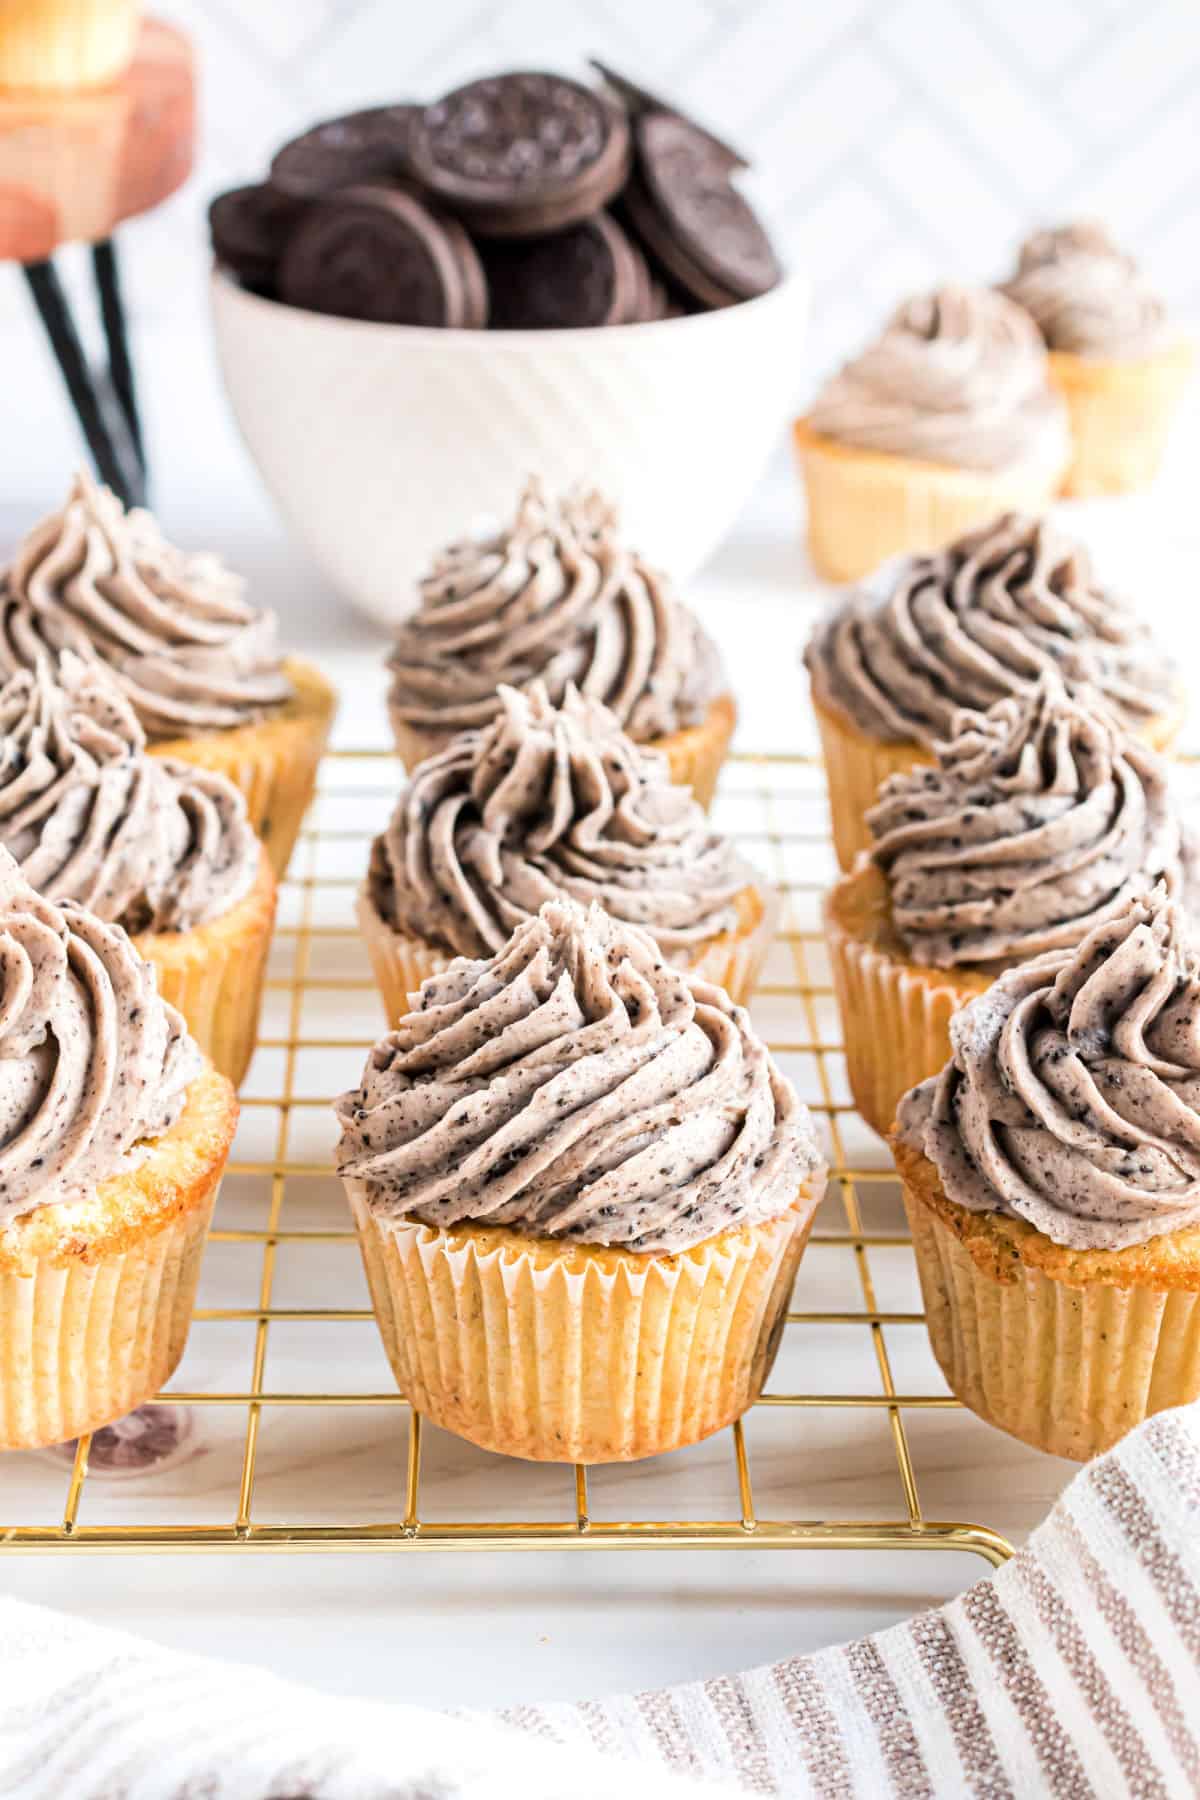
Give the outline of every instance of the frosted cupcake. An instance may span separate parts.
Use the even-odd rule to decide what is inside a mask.
[[[953,1061],[904,1099],[895,1144],[934,1352],[955,1395],[980,1416],[1045,1451],[1082,1460],[1100,1453],[1150,1413],[1200,1398],[1200,968],[1178,905],[1160,887],[1096,929],[1074,951],[1053,953],[1005,974],[953,1020]]]
[[[140,0],[5,0],[0,38],[0,89],[61,91],[100,86],[118,80],[133,58],[142,9]]]
[[[728,995],[669,966],[646,933],[569,902],[550,901],[489,960],[459,960],[423,986],[411,1012],[371,1053],[361,1086],[336,1103],[342,1134],[336,1157],[353,1211],[378,1322],[397,1381],[419,1412],[481,1446],[534,1460],[602,1462],[644,1457],[701,1439],[739,1417],[757,1398],[775,1355],[795,1274],[826,1173],[805,1111]]]
[[[148,1400],[173,1372],[185,1344],[206,1232],[238,1115],[231,1085],[205,1062],[176,1012],[156,991],[154,974],[123,931],[71,903],[56,906],[30,889],[7,853],[0,849],[0,1267],[0,1450],[51,1444],[99,1428]]]
[[[1038,330],[1023,309],[990,290],[947,286],[903,303],[878,340],[829,379],[795,429],[796,446],[807,495],[809,551],[818,574],[838,582],[860,579],[897,553],[931,551],[1007,509],[1040,510],[1057,493],[1071,458],[1065,407],[1049,385],[1046,353]]]
[[[0,690],[0,843],[15,858],[27,882],[54,901],[70,899],[131,933],[138,951],[155,967],[162,996],[178,1008],[204,1054],[237,1085],[251,1059],[275,909],[276,883],[268,856],[248,823],[243,795],[223,777],[183,762],[149,756],[136,717],[110,672],[66,651],[55,666],[43,655],[34,674],[19,670]]]
[[[245,794],[251,824],[266,844],[277,874],[283,875],[312,793],[335,705],[334,691],[317,669],[297,659],[280,657],[274,616],[249,604],[241,581],[214,556],[184,554],[166,541],[152,517],[142,509],[125,512],[114,493],[77,474],[65,507],[29,531],[0,582],[0,675],[35,666],[39,651],[69,650],[110,667],[135,711],[154,753],[184,760],[224,775]]]
[[[1116,714],[1123,725],[1159,750],[1168,750],[1183,720],[1184,696],[1170,659],[1126,601],[1096,579],[1087,551],[1046,521],[1010,514],[958,540],[936,555],[911,558],[880,571],[877,581],[845,596],[816,627],[805,654],[828,780],[834,840],[842,869],[870,842],[864,819],[886,777],[915,763],[932,764],[934,742],[948,735],[959,707],[983,710],[1005,695],[1025,693],[1043,670],[1056,670],[1070,686],[1088,685]]]
[[[1149,486],[1159,471],[1171,425],[1193,366],[1194,348],[1168,319],[1166,305],[1130,256],[1119,249],[1098,223],[1084,222],[1036,232],[1022,245],[1016,274],[1006,283],[1003,291],[1030,313],[1048,346],[1050,379],[1067,403],[1075,452],[1063,489],[1068,494],[1084,496],[1126,492]]]
[[[523,692],[501,686],[499,715],[487,726],[464,733],[415,769],[385,832],[374,842],[358,914],[390,1020],[409,1011],[409,997],[428,976],[441,972],[455,956],[484,957],[498,953],[515,927],[554,897],[599,904],[612,916],[649,930],[668,960],[747,1003],[769,942],[778,908],[775,897],[726,840],[712,830],[689,790],[672,784],[664,757],[633,745],[608,709],[568,686],[560,707],[553,706],[540,680]]]
[[[576,491],[552,501],[535,480],[523,492],[513,524],[492,538],[463,540],[443,552],[421,584],[419,608],[400,628],[391,657],[389,707],[399,753],[410,770],[464,730],[486,725],[499,711],[498,687],[541,679],[556,704],[569,682],[609,707],[632,738],[666,754],[674,782],[691,787],[702,804],[709,805],[736,720],[736,711],[715,646],[666,581],[618,540],[613,509],[597,493]]]
[[[842,1019],[848,1078],[858,1111],[877,1131],[888,1132],[903,1092],[941,1069],[949,1058],[951,1015],[1004,972],[1042,953],[1073,947],[1091,930],[1123,911],[1131,897],[1160,879],[1182,901],[1197,897],[1195,848],[1169,792],[1167,765],[1086,694],[1071,698],[1057,675],[1046,673],[1028,697],[1001,699],[985,714],[961,711],[936,751],[935,768],[916,767],[888,778],[866,820],[873,848],[827,895],[824,924]]]

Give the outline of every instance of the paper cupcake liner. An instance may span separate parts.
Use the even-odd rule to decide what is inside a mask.
[[[1065,470],[1061,455],[1005,471],[972,471],[845,446],[815,434],[802,418],[794,423],[794,446],[807,501],[808,546],[811,560],[819,576],[838,583],[859,580],[895,554],[934,551],[958,536],[1010,510],[1040,512],[1058,493]]]
[[[268,850],[277,877],[283,878],[316,786],[317,773],[336,709],[336,692],[315,667],[290,657],[283,667],[295,690],[293,699],[272,716],[253,725],[156,743],[151,748],[155,755],[175,758],[223,774],[244,794],[251,823]]]
[[[639,1459],[698,1441],[739,1418],[757,1398],[774,1360],[794,1279],[815,1210],[815,1191],[805,1190],[790,1212],[763,1224],[729,1232],[674,1256],[657,1256],[529,1238],[502,1226],[444,1229],[379,1218],[370,1207],[366,1183],[346,1181],[380,1333],[398,1384],[420,1414],[483,1448],[532,1460],[598,1463]]]
[[[865,822],[866,812],[875,804],[880,787],[887,778],[915,766],[933,766],[934,754],[918,742],[887,742],[870,737],[821,704],[813,694],[812,705],[818,729],[829,797],[831,829],[839,866],[844,873],[852,869],[860,850],[870,848],[872,840]],[[1134,734],[1162,754],[1170,754],[1183,722],[1187,708],[1182,702],[1170,712],[1149,718]]]
[[[905,1205],[911,1227],[932,1349],[952,1391],[967,1407],[992,1424],[1042,1451],[1080,1461],[1099,1455],[1150,1414],[1200,1397],[1200,1292],[1183,1287],[1123,1286],[1084,1278],[1077,1284],[1055,1279],[1027,1261],[1018,1238],[1004,1261],[977,1261],[949,1222],[927,1199],[937,1174],[924,1158],[901,1159]],[[1076,1263],[1085,1271],[1089,1253],[1080,1253]],[[1193,1273],[1200,1289],[1200,1262]],[[1035,1246],[1042,1234],[1029,1234]]]
[[[230,1084],[209,1068],[193,1082],[183,1116],[139,1164],[113,1177],[82,1201],[36,1210],[0,1230],[0,1450],[47,1446],[101,1427],[149,1400],[170,1376],[184,1350],[208,1227],[238,1114]]]
[[[912,1086],[941,1071],[951,1056],[949,1025],[954,1012],[990,985],[988,977],[972,969],[939,970],[912,964],[869,937],[871,910],[886,906],[886,884],[881,872],[871,864],[843,878],[825,898],[824,921],[832,978],[841,1016],[847,1077],[857,1111],[874,1130],[885,1137],[892,1127],[900,1099]]]
[[[732,695],[726,693],[713,701],[705,718],[701,723],[649,742],[643,747],[657,750],[666,755],[674,784],[691,788],[697,800],[707,810],[711,805],[721,767],[727,755],[737,721],[737,709]],[[439,748],[440,741],[411,727],[391,709],[391,723],[398,755],[409,773]]]
[[[193,1037],[218,1070],[239,1086],[253,1056],[276,907],[276,878],[264,846],[257,879],[249,894],[220,918],[185,933],[142,933],[133,939],[139,951],[156,968],[159,992],[183,1014]]]
[[[1069,496],[1087,497],[1136,491],[1150,487],[1159,472],[1172,424],[1194,363],[1193,347],[1184,341],[1155,356],[1127,362],[1097,362],[1066,352],[1050,352],[1050,380],[1067,402],[1075,454],[1061,490]]]
[[[114,80],[132,61],[141,11],[140,0],[6,0],[0,37],[0,88],[52,90],[98,85]]]
[[[381,917],[371,897],[368,883],[362,884],[355,911],[390,1026],[411,1009],[410,999],[425,980],[446,970],[455,957],[418,937],[397,930]],[[738,933],[726,933],[710,941],[693,963],[683,965],[691,976],[724,987],[737,1004],[748,1004],[772,940],[780,909],[779,897],[771,890],[747,889],[740,898],[746,926]]]

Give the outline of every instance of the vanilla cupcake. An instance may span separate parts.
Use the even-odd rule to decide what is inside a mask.
[[[157,972],[160,994],[180,1010],[201,1050],[235,1084],[242,1080],[253,1051],[276,901],[276,882],[269,858],[248,822],[244,797],[225,777],[181,761],[149,756],[137,718],[111,672],[66,650],[56,664],[41,654],[36,673],[20,670],[0,688],[0,844],[15,858],[26,881],[53,901],[74,900],[104,921],[121,925]]]
[[[97,1429],[149,1400],[175,1369],[186,1339],[207,1228],[238,1115],[232,1086],[205,1062],[177,1013],[156,991],[154,974],[123,931],[70,902],[58,907],[29,888],[6,851],[0,850],[0,1335],[0,1450],[47,1445]]]
[[[948,739],[935,745],[936,767],[916,767],[888,778],[866,820],[873,847],[829,892],[825,905],[826,938],[841,1013],[848,1079],[858,1112],[882,1135],[890,1129],[903,1092],[942,1068],[949,1057],[951,1015],[1005,971],[1045,952],[1073,947],[1091,930],[1124,910],[1130,898],[1160,879],[1182,901],[1197,897],[1195,847],[1169,792],[1167,765],[1148,746],[1128,736],[1092,695],[1069,696],[1058,674],[1045,673],[1029,696],[1000,700],[985,714],[962,711],[955,716]]]
[[[984,710],[1005,695],[1026,693],[1042,671],[1055,669],[1070,686],[1088,685],[1115,712],[1122,724],[1159,750],[1168,750],[1182,722],[1185,697],[1170,660],[1125,600],[1096,580],[1088,553],[1046,521],[1008,514],[933,555],[911,558],[879,571],[878,580],[846,595],[816,627],[805,654],[828,779],[834,841],[843,871],[870,842],[864,819],[886,777],[915,763],[932,764],[934,742],[949,735],[957,709]]]
[[[1010,971],[957,1015],[952,1026],[953,1061],[906,1097],[894,1139],[933,1349],[952,1391],[977,1414],[1044,1451],[1083,1460],[1102,1452],[1150,1413],[1200,1398],[1200,964],[1180,909],[1160,887],[1091,932],[1074,951],[1053,953]]]
[[[1030,314],[1048,346],[1050,379],[1067,403],[1075,452],[1063,492],[1082,497],[1131,491],[1150,486],[1160,468],[1169,432],[1194,362],[1193,346],[1168,320],[1166,306],[1133,259],[1115,245],[1101,225],[1085,221],[1034,233],[1021,247],[1017,271],[1002,290]]]
[[[423,986],[412,1011],[371,1053],[361,1086],[336,1103],[343,1134],[336,1155],[355,1220],[377,1319],[397,1381],[419,1413],[486,1448],[536,1460],[602,1462],[644,1457],[701,1439],[738,1418],[757,1398],[775,1355],[794,1278],[826,1174],[808,1116],[752,1031],[747,1015],[721,990],[670,967],[646,933],[568,901],[548,901],[490,960],[458,960]]]
[[[523,692],[501,686],[499,715],[487,726],[464,733],[415,769],[386,830],[372,846],[368,876],[359,897],[359,917],[390,1021],[409,1011],[409,995],[456,956],[485,957],[498,953],[514,929],[551,898],[597,903],[610,915],[648,930],[669,962],[726,988],[735,1002],[748,1002],[778,914],[776,897],[722,836],[713,831],[689,789],[673,785],[665,757],[633,745],[608,709],[568,685],[560,707],[553,706],[540,680]]]
[[[715,646],[664,579],[618,541],[613,510],[597,493],[575,491],[553,502],[533,480],[523,492],[513,524],[493,537],[460,541],[441,554],[421,584],[418,610],[400,627],[390,659],[389,709],[399,753],[410,770],[464,730],[486,725],[499,711],[498,687],[541,679],[556,704],[569,682],[609,707],[632,738],[665,753],[675,782],[691,787],[702,804],[709,806],[736,721],[736,710]]]
[[[807,495],[809,551],[818,574],[839,582],[859,579],[898,553],[929,552],[1008,509],[1039,510],[1057,493],[1071,458],[1065,407],[1049,385],[1046,353],[1037,329],[1023,309],[991,290],[947,286],[903,303],[877,340],[829,380],[795,428],[796,448]]]
[[[142,10],[140,0],[5,0],[0,13],[0,89],[63,91],[112,83],[122,75],[133,58]]]
[[[267,846],[276,874],[283,875],[315,786],[317,768],[332,720],[336,696],[324,676],[309,664],[279,655],[274,614],[255,609],[244,596],[243,583],[212,554],[184,554],[166,541],[152,517],[143,510],[124,511],[117,497],[82,473],[76,476],[65,507],[29,531],[0,582],[0,675],[35,666],[38,652],[67,650],[110,667],[135,710],[154,753],[190,762],[228,777],[245,795],[251,824]]]

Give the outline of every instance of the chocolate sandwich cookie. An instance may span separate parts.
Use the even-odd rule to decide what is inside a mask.
[[[207,209],[213,254],[248,286],[268,292],[273,291],[277,267],[287,240],[304,214],[304,204],[264,183],[231,189],[215,197]]]
[[[303,199],[317,198],[337,190],[356,185],[405,181],[409,174],[408,139],[410,120],[419,109],[406,103],[366,109],[319,123],[284,145],[273,157],[270,167],[270,183],[281,192]]]
[[[614,220],[602,212],[580,224],[543,238],[486,242],[480,248],[490,299],[490,323],[494,328],[514,330],[604,326],[628,322],[643,316],[650,303],[650,277],[643,258]]]
[[[478,259],[465,233],[452,221],[439,217],[409,194],[395,189],[365,186],[346,189],[313,204],[287,244],[279,270],[280,294],[287,303],[312,311],[377,322],[431,326],[478,327],[486,322],[486,285]]]
[[[547,73],[519,72],[473,81],[418,112],[411,123],[409,150],[414,173],[422,188],[459,216],[478,236],[513,237],[544,235],[576,224],[602,208],[624,184],[630,167],[631,149],[628,121],[622,111],[601,94],[570,79]]]
[[[635,121],[636,168],[622,198],[624,212],[635,233],[684,291],[707,306],[720,307],[755,297],[775,286],[783,274],[771,242],[753,209],[731,181],[728,161],[705,133],[674,114],[648,113]]]
[[[590,57],[589,63],[635,118],[645,113],[656,112],[666,113],[681,119],[695,130],[702,133],[723,155],[730,169],[746,170],[751,167],[750,161],[739,151],[668,101],[664,100],[595,57]]]

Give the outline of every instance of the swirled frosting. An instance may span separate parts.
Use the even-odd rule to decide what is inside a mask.
[[[0,584],[0,677],[36,665],[39,655],[69,649],[84,658],[101,661],[113,671],[151,741],[221,730],[256,722],[289,699],[292,689],[280,662],[275,615],[255,609],[244,597],[242,582],[211,554],[184,554],[167,542],[151,515],[140,508],[126,512],[115,495],[80,472],[62,509],[34,527],[20,544]]]
[[[1029,462],[1066,465],[1070,453],[1065,409],[1048,385],[1045,349],[1029,316],[1000,293],[950,285],[904,302],[889,320],[880,337],[827,381],[809,409],[808,424],[814,433],[845,445],[974,470],[1001,470]]]
[[[779,1216],[798,1200],[801,1183],[822,1164],[809,1117],[751,1029],[748,1016],[720,989],[689,978],[666,963],[647,933],[570,902],[551,901],[519,926],[491,960],[460,960],[422,986],[417,1007],[371,1054],[361,1086],[336,1103],[343,1132],[336,1157],[341,1174],[364,1179],[369,1203],[384,1215],[444,1227],[466,1222],[511,1226],[524,1233],[649,1252],[678,1252],[731,1228]]]
[[[754,877],[727,841],[713,831],[689,790],[671,784],[665,757],[636,747],[607,708],[569,688],[556,709],[540,680],[523,692],[501,687],[499,714],[489,726],[462,735],[415,770],[385,832],[373,846],[368,890],[382,918],[457,955],[484,956],[497,952],[515,927],[553,897],[600,903],[609,914],[649,930],[666,955],[685,964],[698,948],[739,923],[734,898]]]
[[[1057,674],[1045,673],[1027,698],[1005,697],[984,714],[962,711],[955,716],[949,739],[936,745],[937,767],[916,767],[888,778],[867,818],[875,860],[887,874],[893,925],[915,962],[940,966],[1009,964],[1047,951],[1073,946],[1090,930],[1122,911],[1131,896],[1161,877],[1170,893],[1184,899],[1193,857],[1169,791],[1166,765],[1152,749],[1127,735],[1091,696],[1070,697]]]
[[[223,914],[244,897],[255,881],[261,854],[241,793],[220,775],[172,759],[150,757],[134,712],[110,672],[67,651],[55,666],[43,655],[35,672],[17,671],[0,690],[0,839],[32,886],[55,899],[71,899],[132,932],[184,932]]]
[[[953,1059],[940,1075],[912,1090],[901,1104],[900,1134],[936,1165],[947,1197],[973,1212],[997,1211],[1023,1218],[1056,1242],[1078,1249],[1116,1250],[1200,1222],[1200,964],[1188,938],[1181,910],[1161,886],[1128,902],[1119,915],[1096,927],[1073,952],[1047,954],[1010,971],[956,1015],[951,1024]]]
[[[1180,694],[1167,657],[1125,601],[1096,581],[1087,552],[1044,520],[1010,513],[939,551],[886,566],[875,585],[854,590],[819,623],[804,654],[817,700],[877,739],[931,744],[950,734],[957,709],[985,710],[1001,697],[1026,691],[1044,670],[1056,670],[1070,686],[1088,684],[1134,730],[1178,707]]]
[[[127,1165],[139,1145],[168,1131],[182,1110],[188,1085],[201,1068],[201,1057],[177,1012],[158,995],[153,970],[138,954],[125,932],[69,902],[58,906],[34,892],[7,853],[0,848],[0,1229],[34,1208],[80,1198]]]
[[[1148,355],[1163,347],[1167,336],[1165,302],[1147,281],[1133,258],[1116,247],[1102,226],[1088,221],[1036,232],[1020,248],[1017,272],[1001,290],[1031,315],[1049,348],[1087,357],[1121,359]]]
[[[492,539],[459,541],[439,556],[421,584],[419,609],[400,627],[390,659],[392,720],[427,737],[431,748],[496,716],[500,683],[520,687],[539,677],[557,704],[569,682],[608,705],[634,740],[645,742],[698,723],[727,685],[714,645],[664,580],[618,541],[613,510],[596,492],[574,492],[552,501],[535,480],[526,485],[513,524]]]

